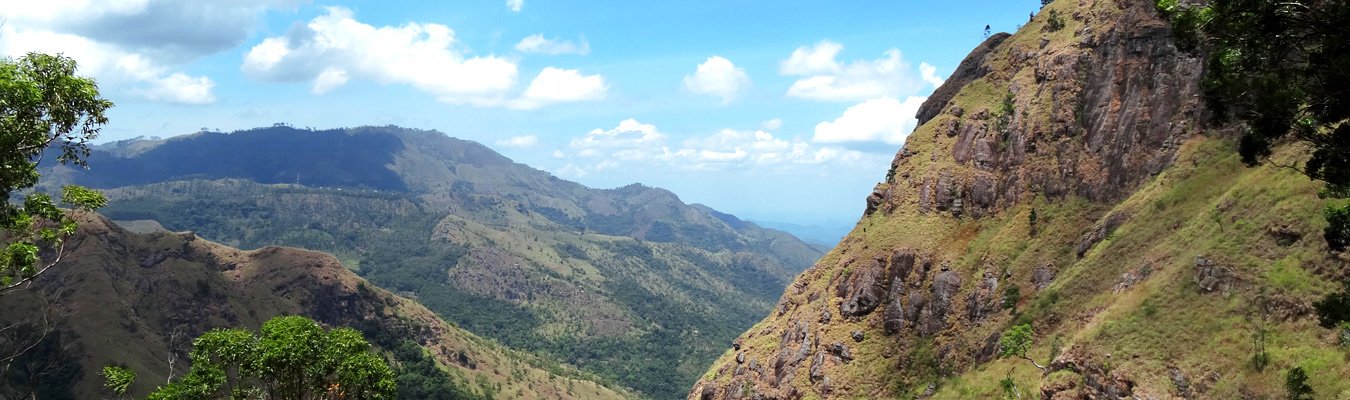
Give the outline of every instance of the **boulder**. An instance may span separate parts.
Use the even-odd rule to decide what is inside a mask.
[[[1212,260],[1201,256],[1197,256],[1195,262],[1195,283],[1199,286],[1201,291],[1205,293],[1209,293],[1218,290],[1227,291],[1230,287],[1233,276],[1232,272],[1226,267],[1219,265]]]
[[[1056,273],[1054,266],[1051,264],[1047,264],[1043,266],[1033,268],[1031,280],[1034,288],[1039,291],[1045,289],[1054,280]]]

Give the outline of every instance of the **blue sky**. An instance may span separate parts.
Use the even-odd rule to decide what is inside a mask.
[[[435,130],[488,145],[515,160],[594,187],[614,187],[636,182],[671,189],[687,202],[698,202],[747,218],[808,224],[849,225],[860,215],[865,196],[882,176],[913,124],[913,110],[982,38],[985,24],[995,31],[1015,31],[1040,5],[1035,1],[697,1],[667,2],[506,0],[458,1],[371,1],[233,0],[220,2],[139,0],[0,0],[6,23],[0,27],[0,53],[14,57],[28,51],[62,52],[80,61],[82,73],[97,78],[105,96],[117,103],[100,140],[187,134],[205,128],[229,131],[283,122],[320,128],[390,124]]]

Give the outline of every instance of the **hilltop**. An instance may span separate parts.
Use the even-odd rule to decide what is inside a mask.
[[[1326,399],[1350,396],[1346,350],[1331,330],[1319,328],[1310,304],[1347,280],[1347,256],[1330,251],[1322,237],[1324,201],[1316,197],[1320,184],[1288,168],[1243,166],[1230,128],[1210,125],[1200,87],[1201,61],[1177,48],[1171,27],[1150,1],[1085,0],[1052,2],[1016,33],[990,36],[919,110],[920,124],[897,154],[885,181],[867,198],[868,207],[851,233],[783,293],[774,311],[740,336],[690,391],[690,399],[898,398],[1275,398],[1285,396],[1285,373],[1298,366],[1308,373],[1308,385]],[[1031,326],[1029,357],[1047,369],[1017,357],[999,358],[1001,334],[1022,323]],[[1274,159],[1286,164],[1300,156],[1298,148],[1279,148]]]

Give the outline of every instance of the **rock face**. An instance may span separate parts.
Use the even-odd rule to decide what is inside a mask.
[[[1232,273],[1228,268],[1218,264],[1213,260],[1201,256],[1197,256],[1195,262],[1195,282],[1199,287],[1202,292],[1208,293],[1218,291],[1226,291],[1229,287],[1233,278]]]
[[[989,54],[1011,35],[1000,32],[989,37],[967,55],[946,80],[945,84],[938,88],[919,108],[916,115],[919,125],[924,124],[938,115],[946,105],[957,93],[960,89],[972,81],[987,75],[990,71],[990,67],[984,62]]]
[[[1195,123],[1203,113],[1197,84],[1201,63],[1176,49],[1169,25],[1160,18],[1152,2],[1119,0],[1054,1],[1015,35],[993,35],[970,54],[918,111],[920,125],[898,152],[885,179],[868,195],[861,229],[799,278],[780,302],[780,310],[740,338],[760,345],[743,357],[764,362],[772,369],[762,374],[737,372],[740,354],[719,364],[694,387],[690,397],[780,399],[811,397],[909,397],[942,389],[924,374],[954,375],[996,358],[1000,333],[1013,321],[1015,312],[1051,307],[1069,287],[1059,281],[1096,273],[1074,269],[1074,264],[1133,220],[1133,213],[1110,207],[1173,164],[1182,143],[1198,133]],[[1076,393],[1099,398],[1129,397],[1135,390],[1133,378],[1084,350],[1061,366],[1083,378],[1075,382],[1045,385],[1044,398]],[[1028,227],[1024,204],[1064,204],[1073,199],[1092,212],[1067,216],[1042,209],[1037,231]],[[993,243],[992,236],[1049,236],[1059,249],[1020,252],[1017,240]],[[1079,315],[1038,314],[1034,329],[1091,319],[1098,309]],[[1135,271],[1119,286],[1125,290],[1148,276]],[[1122,270],[1105,275],[1104,292],[1109,294]],[[1047,20],[1059,18],[1063,28],[1052,28]],[[1055,230],[1053,226],[1074,226],[1073,231]]]
[[[1149,5],[1123,1],[1108,7],[1119,9],[1107,11],[1102,1],[1087,1],[1068,13],[1084,24],[1074,32],[1076,42],[1041,46],[1000,36],[991,37],[966,59],[949,80],[920,107],[919,118],[925,124],[915,134],[936,145],[927,161],[911,157],[927,143],[911,139],[893,161],[891,170],[869,199],[868,213],[907,207],[959,216],[984,217],[1039,195],[1055,200],[1074,195],[1097,201],[1117,201],[1173,162],[1180,143],[1197,132],[1194,122],[1202,112],[1197,84],[1200,67],[1198,61],[1179,52],[1173,44],[1170,28]],[[952,94],[975,82],[992,85],[1003,103],[969,110]]]

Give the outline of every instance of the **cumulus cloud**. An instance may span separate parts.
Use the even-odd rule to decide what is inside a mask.
[[[506,5],[508,9],[514,12],[520,12],[523,7],[524,0],[506,0]]]
[[[683,82],[686,89],[693,93],[718,97],[722,98],[723,105],[729,103],[744,89],[750,86],[750,80],[744,69],[736,67],[731,61],[723,57],[714,55],[698,65],[694,74],[685,76]]]
[[[815,128],[812,142],[823,143],[880,141],[890,144],[901,144],[914,128],[917,122],[915,116],[919,107],[926,98],[911,96],[902,101],[889,97],[876,98],[850,107],[837,119],[819,123]]]
[[[762,129],[766,130],[770,130],[770,131],[779,129],[782,125],[782,120],[778,118],[774,118],[769,120],[763,121],[760,125]]]
[[[251,78],[270,81],[309,81],[312,93],[321,94],[339,88],[354,79],[368,80],[385,84],[405,84],[432,95],[444,103],[531,109],[554,103],[603,99],[607,87],[601,75],[584,75],[578,71],[549,67],[542,70],[519,96],[512,95],[517,86],[518,68],[514,61],[495,56],[471,56],[456,39],[455,32],[447,26],[433,23],[409,23],[399,26],[373,26],[356,20],[352,11],[342,7],[328,7],[326,13],[304,24],[296,24],[286,35],[266,38],[249,50],[240,68]]]
[[[320,93],[335,89],[354,77],[384,83],[407,84],[436,96],[441,100],[450,103],[490,104],[500,102],[504,92],[515,84],[518,69],[514,63],[498,57],[467,57],[455,48],[456,42],[453,30],[443,25],[411,23],[400,26],[375,27],[355,20],[351,10],[340,7],[328,7],[326,13],[303,25],[296,25],[284,36],[266,38],[248,52],[241,69],[252,78],[275,81],[312,81],[312,91]]]
[[[160,0],[62,0],[56,1],[0,0],[0,7],[8,23],[28,28],[77,35],[119,47],[126,51],[143,55],[160,62],[182,62],[237,47],[260,22],[265,10],[293,8],[303,0],[234,0],[227,2]]]
[[[615,128],[607,130],[597,128],[589,132],[584,136],[571,141],[570,146],[574,148],[583,149],[608,148],[647,148],[665,142],[666,136],[658,131],[654,125],[642,123],[632,118],[621,121]]]
[[[883,97],[901,97],[915,95],[927,84],[941,83],[931,65],[921,64],[919,74],[915,72],[897,49],[887,50],[881,59],[840,62],[838,56],[844,45],[826,40],[811,46],[804,46],[797,49],[780,65],[780,73],[786,76],[795,76],[799,78],[788,88],[787,96],[807,99],[833,101],[858,101]]]
[[[531,109],[550,104],[563,102],[590,101],[602,99],[606,94],[607,86],[602,75],[583,75],[579,71],[547,67],[538,74],[532,81],[520,98],[510,101],[508,107],[519,109]]]
[[[522,148],[531,147],[537,144],[539,140],[537,136],[533,135],[523,135],[496,141],[496,144],[500,146]]]
[[[945,79],[937,75],[936,71],[936,67],[926,63],[920,63],[919,69],[923,80],[936,88],[942,85],[945,81]]]
[[[802,140],[781,138],[764,130],[749,130],[723,129],[708,135],[691,137],[676,143],[654,126],[631,119],[622,121],[613,129],[596,129],[572,141],[569,146],[574,151],[570,158],[562,151],[555,151],[554,158],[568,158],[569,163],[557,172],[566,176],[580,176],[619,166],[652,167],[683,170],[770,170],[781,171],[795,167],[829,164],[836,165],[853,165],[884,162],[885,155],[872,154],[836,147],[815,145]]]
[[[590,53],[590,48],[589,44],[583,37],[579,44],[568,40],[547,38],[540,34],[536,34],[525,37],[513,47],[518,51],[525,53],[530,53],[551,55],[570,54],[585,55]]]
[[[64,54],[79,62],[81,74],[92,75],[107,89],[115,91],[125,87],[129,94],[154,101],[183,104],[209,104],[217,100],[213,93],[215,83],[206,76],[194,76],[176,69],[188,62],[238,46],[260,24],[263,14],[269,9],[294,7],[300,0],[239,0],[226,3],[164,0],[130,0],[108,1],[80,0],[46,1],[0,0],[5,22],[0,30],[0,54],[13,57],[32,51]]]
[[[32,29],[16,24],[6,24],[0,31],[0,54],[12,57],[18,57],[30,52],[60,53],[75,60],[79,66],[79,74],[95,76],[103,86],[127,87],[129,93],[148,100],[169,103],[195,105],[214,103],[217,99],[212,93],[214,82],[207,77],[191,76],[181,72],[176,72],[146,55],[126,50],[116,45],[96,41],[79,35]]]

